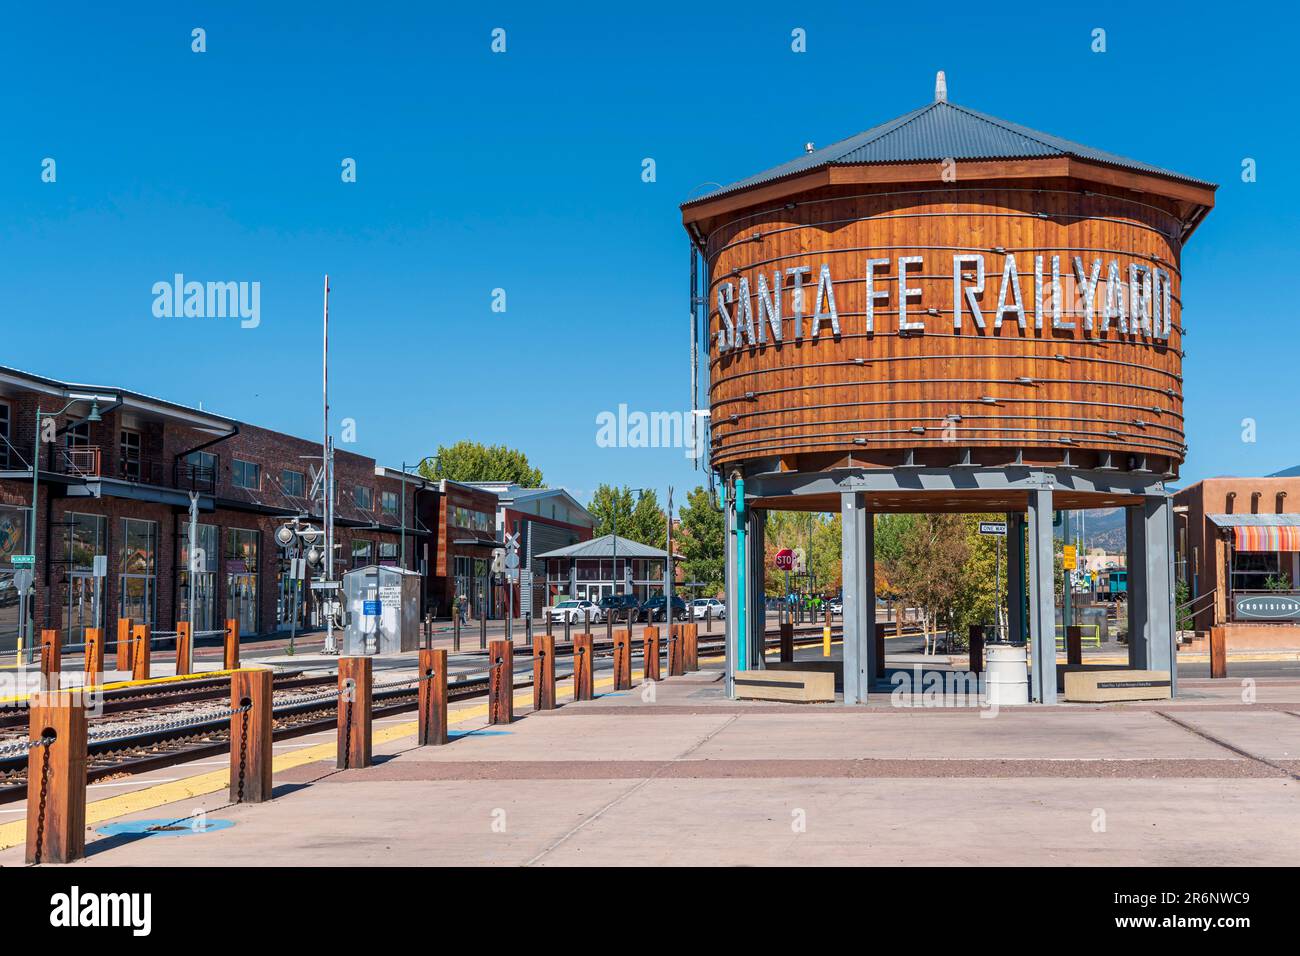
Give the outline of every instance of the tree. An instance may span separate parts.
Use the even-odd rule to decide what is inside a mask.
[[[665,548],[667,527],[665,514],[658,501],[657,494],[654,490],[647,490],[638,497],[629,524],[627,532],[623,532],[620,523],[620,533],[629,539],[658,548]]]
[[[765,580],[765,591],[769,596],[783,595],[785,591],[785,573],[775,570],[773,563],[775,552],[783,548],[804,549],[807,564],[807,571],[811,572],[812,588],[819,592],[837,591],[841,586],[842,544],[840,516],[802,512],[768,511],[765,532],[766,543]],[[792,589],[803,590],[809,586],[809,577],[801,575],[791,580]]]
[[[420,473],[430,479],[445,479],[461,482],[488,481],[506,481],[528,488],[544,487],[542,471],[530,466],[526,454],[503,445],[486,446],[481,443],[465,440],[450,446],[438,446],[437,462],[421,464]]]
[[[724,576],[724,517],[713,496],[701,485],[687,494],[687,502],[680,512],[679,532],[675,541],[676,548],[683,556],[684,573],[688,582],[698,583],[706,594],[716,594],[722,587]]]
[[[898,558],[889,567],[889,578],[906,604],[922,609],[926,651],[930,652],[930,635],[937,627],[940,616],[945,616],[952,628],[953,613],[964,585],[964,570],[971,551],[963,515],[940,514],[936,515],[917,515],[914,523],[902,532]]]
[[[594,533],[597,537],[614,533],[616,528],[620,536],[627,537],[632,526],[634,503],[630,488],[619,488],[603,483],[597,487],[587,508],[595,520]]]

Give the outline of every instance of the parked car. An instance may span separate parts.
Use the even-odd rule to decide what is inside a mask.
[[[843,616],[843,604],[842,599],[837,598],[831,600],[828,606],[834,616]]]
[[[648,599],[640,606],[640,617],[649,622],[666,619],[667,608],[666,599],[662,594]],[[682,599],[674,595],[672,599],[673,617],[678,620],[685,620],[687,611],[686,604]]]
[[[639,609],[639,603],[634,595],[628,594],[612,594],[602,597],[599,606],[606,615],[611,617],[615,623],[628,619],[629,615],[634,619],[638,619]]]
[[[599,623],[605,620],[605,613],[600,606],[590,600],[582,599],[570,599],[560,601],[546,610],[552,622],[563,622],[567,620],[570,624],[581,623],[586,619],[591,623]]]
[[[724,619],[726,615],[726,608],[722,601],[715,598],[702,598],[691,601],[691,614],[694,619],[701,620],[705,618],[707,611],[710,618],[716,620]]]

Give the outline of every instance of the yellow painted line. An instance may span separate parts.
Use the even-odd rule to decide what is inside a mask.
[[[239,672],[236,670],[218,670],[186,675],[175,675],[139,680],[118,681],[100,685],[62,687],[61,690],[80,691],[103,691],[134,687],[157,685],[179,682],[210,679],[226,676]],[[28,701],[31,695],[17,695],[0,698],[0,705]]]
[[[101,822],[202,796],[228,788],[230,784],[230,770],[225,768],[187,778],[153,786],[88,804],[86,810],[86,825],[91,826]],[[274,757],[272,761],[273,774],[333,757],[337,752],[337,741],[307,747]],[[411,721],[373,732],[372,747],[413,735],[418,731],[418,721]],[[26,839],[26,818],[0,825],[0,851],[24,843]],[[454,726],[488,714],[486,703],[461,709],[449,714],[449,724]],[[518,706],[531,704],[533,694],[530,690],[514,696],[514,703]],[[613,676],[595,680],[593,689],[612,686]],[[644,675],[637,670],[633,675],[634,680]]]

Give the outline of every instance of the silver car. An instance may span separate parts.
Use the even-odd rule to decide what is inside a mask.
[[[702,598],[693,600],[690,607],[691,615],[694,619],[703,620],[707,613],[712,620],[720,620],[726,618],[726,608],[724,603],[715,598]]]
[[[604,621],[604,611],[595,603],[589,600],[581,599],[561,600],[547,609],[547,613],[552,621],[557,622],[582,623],[585,619],[591,623],[599,623]]]

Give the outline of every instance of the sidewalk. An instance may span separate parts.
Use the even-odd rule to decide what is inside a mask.
[[[204,768],[207,779],[170,767],[168,783],[142,782],[90,806],[89,865],[435,865],[1061,864],[1212,865],[1225,863],[1292,865],[1300,858],[1300,680],[1257,680],[1255,704],[1243,704],[1241,682],[1184,680],[1179,703],[1003,709],[992,719],[971,708],[891,708],[887,698],[865,709],[730,702],[722,696],[718,672],[703,672],[575,704],[564,681],[557,712],[528,713],[529,694],[516,697],[518,719],[508,727],[487,727],[483,704],[458,706],[451,718],[463,735],[444,748],[415,748],[412,721],[395,718],[375,728],[375,767],[336,772],[330,733],[276,746],[276,800],[265,805],[227,805],[225,767]],[[134,820],[190,820],[199,810],[216,830],[144,837],[103,829]],[[21,845],[0,852],[0,865],[20,861]]]

